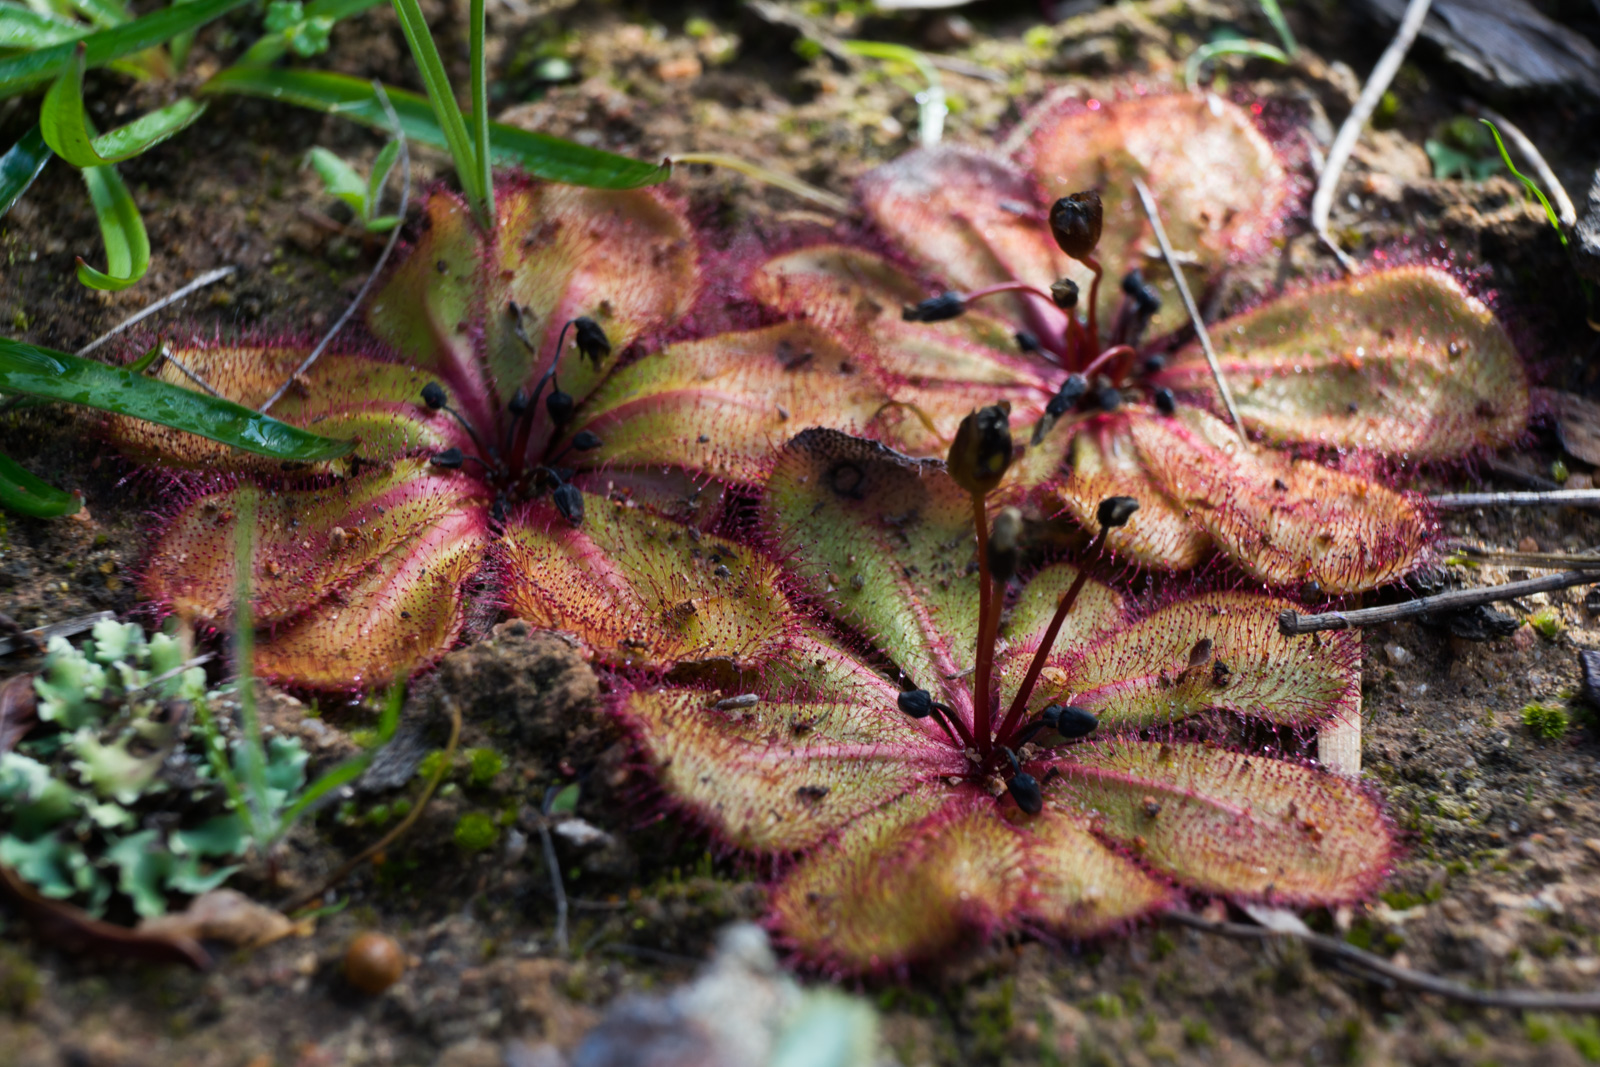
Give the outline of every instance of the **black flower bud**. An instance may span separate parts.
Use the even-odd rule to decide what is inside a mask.
[[[591,451],[600,448],[604,441],[591,431],[583,430],[576,434],[572,439],[571,446],[574,450],[581,452]]]
[[[948,320],[961,316],[966,309],[965,300],[959,292],[947,291],[938,296],[927,299],[914,306],[904,306],[902,313],[903,320],[909,322],[935,322]]]
[[[932,713],[934,706],[930,693],[922,688],[900,692],[897,700],[900,710],[912,718],[920,719],[925,718]]]
[[[1163,387],[1155,390],[1152,396],[1155,407],[1162,415],[1171,416],[1176,413],[1176,403],[1174,394],[1170,389]]]
[[[1047,413],[1056,419],[1071,410],[1088,391],[1088,381],[1082,374],[1072,373],[1065,379],[1055,395],[1048,403],[1046,409]]]
[[[1020,351],[1024,353],[1035,353],[1041,350],[1040,340],[1031,332],[1024,330],[1020,330],[1015,333],[1015,340]]]
[[[1113,386],[1107,385],[1097,389],[1095,396],[1095,405],[1107,414],[1117,411],[1120,407],[1122,402],[1122,393]]]
[[[1070,740],[1085,737],[1094,732],[1098,725],[1098,718],[1092,711],[1076,706],[1063,706],[1051,704],[1042,712],[1042,721],[1062,737]]]
[[[529,397],[525,390],[519,387],[515,392],[508,404],[508,409],[513,418],[520,418],[528,409],[530,401]]]
[[[1124,276],[1121,283],[1122,291],[1133,300],[1138,313],[1147,319],[1155,314],[1161,308],[1161,299],[1159,293],[1145,281],[1139,269],[1132,269]]]
[[[1141,506],[1136,498],[1125,496],[1114,496],[1102,500],[1097,509],[1097,521],[1105,529],[1123,527]]]
[[[563,483],[552,490],[552,502],[571,525],[578,526],[582,524],[584,516],[584,500],[581,491],[569,483]]]
[[[1068,256],[1081,260],[1091,256],[1101,237],[1103,221],[1103,209],[1101,199],[1097,192],[1090,190],[1072,194],[1057,200],[1051,208],[1049,219],[1052,233],[1058,245]]]
[[[571,422],[574,416],[576,404],[572,396],[556,388],[546,399],[547,412],[557,428],[562,427]]]
[[[1007,784],[1008,791],[1017,804],[1020,810],[1029,815],[1037,815],[1042,811],[1043,805],[1042,790],[1037,780],[1030,774],[1023,772],[1014,775]]]
[[[1003,401],[970,413],[961,423],[948,453],[947,466],[952,478],[965,490],[974,495],[985,495],[998,486],[1011,462],[1013,446],[1009,423],[1010,403]]]
[[[1160,355],[1152,355],[1145,358],[1141,363],[1140,370],[1142,375],[1153,375],[1158,373],[1163,370],[1166,364],[1165,358]]]
[[[463,465],[465,457],[459,448],[451,448],[431,456],[430,462],[435,466],[445,469],[458,469]]]
[[[1080,294],[1079,285],[1074,281],[1067,278],[1061,278],[1054,282],[1050,288],[1051,297],[1056,306],[1063,310],[1072,310],[1077,306]]]
[[[437,381],[431,381],[424,386],[421,393],[424,403],[430,410],[437,411],[442,409],[448,404],[448,395],[444,388]]]
[[[1008,506],[1001,511],[994,521],[988,542],[988,562],[992,580],[1003,585],[1016,573],[1019,554],[1019,543],[1023,525],[1022,513],[1018,508]]]
[[[608,337],[596,321],[588,317],[578,317],[574,321],[576,343],[582,355],[598,366],[602,359],[610,355],[612,348]]]

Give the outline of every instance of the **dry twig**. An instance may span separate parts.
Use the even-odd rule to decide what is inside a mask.
[[[1279,631],[1288,637],[1324,630],[1335,630],[1376,625],[1443,611],[1455,611],[1541,592],[1552,591],[1579,585],[1600,583],[1600,565],[1580,565],[1576,568],[1536,578],[1476,589],[1457,590],[1392,605],[1348,611],[1336,611],[1305,615],[1287,609],[1279,615]]]

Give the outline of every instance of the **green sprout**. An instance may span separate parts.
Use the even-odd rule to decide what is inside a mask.
[[[1559,611],[1551,607],[1546,607],[1530,615],[1527,621],[1538,635],[1547,640],[1554,640],[1567,629]]]
[[[1523,724],[1530,732],[1540,739],[1554,741],[1564,736],[1569,726],[1568,714],[1560,704],[1533,701],[1524,705],[1520,713]]]
[[[499,838],[499,830],[490,816],[481,812],[469,812],[461,817],[454,830],[454,838],[458,846],[468,852],[480,852],[493,846]]]
[[[326,191],[342,201],[349,207],[364,230],[370,233],[388,232],[401,221],[398,215],[379,215],[384,187],[400,153],[402,143],[396,138],[387,143],[375,160],[369,177],[365,179],[347,162],[327,149],[315,147],[309,152],[307,162],[323,181]]]
[[[304,59],[327,51],[334,19],[326,15],[313,15],[308,17],[300,0],[270,0],[263,25],[270,33],[281,35],[288,49]]]

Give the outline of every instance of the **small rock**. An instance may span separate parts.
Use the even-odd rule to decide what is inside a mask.
[[[1596,280],[1600,280],[1600,169],[1597,169],[1587,195],[1587,209],[1576,226],[1575,259],[1581,272]]]
[[[1391,665],[1398,667],[1403,667],[1414,660],[1414,655],[1402,646],[1396,643],[1390,643],[1385,646],[1385,655]]]
[[[1600,708],[1600,651],[1592,650],[1580,650],[1578,655],[1580,672],[1582,680],[1582,692],[1584,699],[1594,707]]]
[[[1452,898],[1444,900],[1440,903],[1440,910],[1446,919],[1452,922],[1463,922],[1467,917],[1467,911],[1464,905],[1458,900]]]
[[[1527,651],[1536,645],[1537,636],[1531,625],[1524,623],[1511,635],[1511,642],[1518,651]]]
[[[1536,553],[1540,551],[1539,543],[1532,536],[1525,536],[1519,540],[1517,547],[1519,552],[1528,553]]]

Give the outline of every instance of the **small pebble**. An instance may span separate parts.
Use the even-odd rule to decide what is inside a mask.
[[[1537,541],[1529,535],[1520,539],[1517,547],[1519,552],[1530,553],[1536,553],[1540,551],[1540,547]]]
[[[1398,667],[1404,666],[1413,661],[1414,655],[1401,645],[1394,643],[1389,643],[1384,649],[1386,657],[1391,665]]]
[[[354,988],[371,995],[381,994],[399,980],[407,967],[404,952],[394,939],[385,934],[369,931],[357,936],[348,946],[344,961],[345,977]]]

